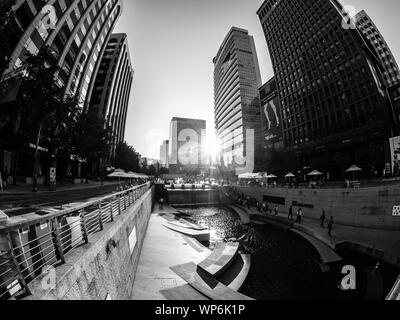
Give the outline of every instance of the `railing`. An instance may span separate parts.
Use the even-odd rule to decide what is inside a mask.
[[[400,275],[396,282],[394,286],[388,296],[386,300],[400,300]]]
[[[146,193],[151,187],[151,182],[143,185],[127,190],[72,208],[24,222],[12,223],[0,228],[0,301],[31,294],[28,283],[44,273],[50,266],[55,267],[66,262],[72,250],[89,242],[92,235],[103,230],[105,224],[113,222],[115,217],[120,215]]]

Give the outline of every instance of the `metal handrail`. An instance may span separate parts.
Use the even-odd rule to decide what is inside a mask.
[[[399,276],[394,286],[386,299],[387,300],[399,300],[400,298],[400,276]]]
[[[26,221],[12,221],[5,225],[0,227],[0,236],[2,245],[0,259],[0,299],[11,298],[22,292],[30,294],[28,283],[40,275],[46,266],[65,263],[65,256],[72,250],[88,242],[92,234],[102,231],[105,225],[113,222],[115,217],[121,214],[132,205],[136,203],[151,187],[153,183],[149,182],[145,184],[88,202],[83,204],[41,217],[33,218]],[[68,222],[69,217],[74,220]]]
[[[56,213],[52,213],[42,217],[33,218],[28,221],[21,222],[17,222],[13,223],[12,221],[8,224],[0,227],[0,233],[5,232],[12,231],[12,230],[25,228],[28,226],[41,223],[52,219],[57,218],[68,215],[92,206],[101,202],[118,197],[122,196],[133,191],[135,191],[145,186],[150,185],[150,182],[142,185],[133,187],[133,188],[116,193],[113,194],[100,199],[93,200],[89,202],[87,202],[75,207],[62,210]]]

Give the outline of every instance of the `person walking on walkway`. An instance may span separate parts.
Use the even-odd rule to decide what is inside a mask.
[[[4,189],[6,189],[8,185],[8,180],[9,176],[8,167],[6,166],[4,170],[4,175],[3,179],[4,177],[3,185]]]
[[[164,202],[164,198],[161,197],[159,200],[159,209],[162,210],[163,210]]]
[[[302,209],[300,207],[297,212],[297,216],[296,223],[301,224],[303,215]]]
[[[321,227],[323,228],[325,227],[325,223],[326,217],[325,211],[324,209],[320,218],[321,222]]]
[[[1,170],[0,172],[0,191],[3,191],[3,183]]]
[[[275,205],[274,210],[275,216],[279,215],[278,214],[278,207],[279,206]]]
[[[333,217],[332,215],[328,223],[328,233],[331,238],[332,236],[332,232],[334,221]]]
[[[293,220],[293,208],[294,207],[290,206],[288,216],[288,220]]]

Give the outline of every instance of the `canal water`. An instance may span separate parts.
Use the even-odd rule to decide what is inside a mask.
[[[303,238],[290,231],[284,231],[274,226],[254,224],[242,225],[238,216],[233,212],[223,207],[198,207],[178,209],[184,214],[186,219],[209,228],[211,233],[210,242],[206,244],[212,249],[218,241],[240,240],[240,253],[251,253],[251,266],[249,275],[240,292],[259,300],[365,300],[384,300],[400,272],[394,268],[382,263],[376,268],[378,261],[358,253],[347,251],[337,252],[344,260],[334,265],[330,265],[329,271],[323,273],[320,265],[318,252]],[[339,290],[338,285],[345,276],[341,272],[344,265],[353,265],[356,270],[356,290],[348,291]]]

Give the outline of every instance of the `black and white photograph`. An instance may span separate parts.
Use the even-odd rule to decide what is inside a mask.
[[[324,302],[400,301],[400,75],[399,0],[0,0],[0,305],[11,302],[15,311],[19,304],[46,301],[96,301],[105,305],[118,301],[131,301],[132,309],[148,312],[144,319],[236,318],[254,319],[250,314],[261,314],[269,302]]]

